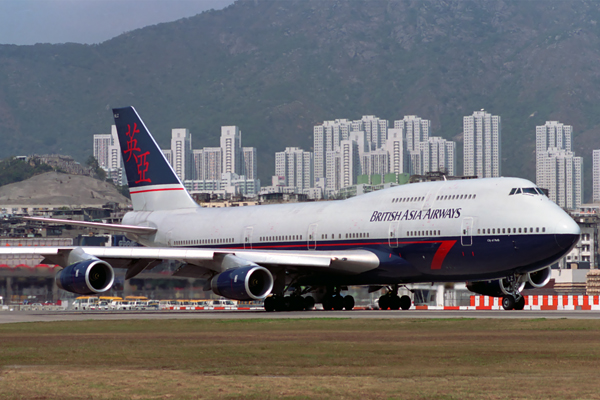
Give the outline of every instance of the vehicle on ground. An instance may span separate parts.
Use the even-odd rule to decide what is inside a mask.
[[[134,209],[125,215],[121,225],[30,217],[35,221],[56,222],[123,232],[142,246],[123,249],[112,247],[78,247],[0,248],[0,254],[35,253],[64,268],[56,276],[59,288],[78,294],[100,294],[112,288],[115,276],[112,264],[126,269],[127,280],[167,259],[184,263],[173,275],[207,279],[214,294],[233,300],[263,300],[266,311],[313,309],[317,302],[326,310],[353,310],[355,302],[352,296],[343,294],[349,286],[367,286],[373,291],[383,287],[388,291],[377,300],[381,309],[410,309],[412,302],[411,296],[398,296],[398,289],[413,282],[467,282],[467,288],[476,293],[501,297],[504,309],[523,309],[525,302],[521,292],[525,286],[542,287],[550,280],[550,265],[566,255],[579,240],[580,230],[576,222],[529,180],[516,178],[465,179],[405,184],[339,201],[265,205],[249,207],[201,208],[192,198],[133,107],[112,109]]]

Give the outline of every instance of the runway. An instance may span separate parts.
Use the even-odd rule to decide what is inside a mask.
[[[449,318],[506,319],[600,319],[600,311],[583,311],[579,310],[563,311],[531,311],[464,310],[439,310],[375,311],[367,310],[345,311],[312,311],[290,312],[267,312],[261,311],[203,311],[199,312],[181,311],[137,311],[131,312],[107,311],[4,311],[0,312],[0,324],[13,323],[42,322],[71,321],[102,320],[190,319],[312,319],[316,318],[367,319],[445,319]]]

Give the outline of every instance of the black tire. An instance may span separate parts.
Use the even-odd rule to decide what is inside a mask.
[[[396,296],[398,295],[392,295],[394,296],[390,296],[389,305],[390,309],[393,310],[399,310],[401,306],[401,302],[400,297]]]
[[[322,305],[324,310],[328,311],[333,309],[333,299],[331,295],[327,295],[323,298],[322,302]]]
[[[337,295],[333,297],[333,309],[338,311],[343,310],[344,306],[344,297],[340,295]]]
[[[515,298],[511,295],[507,295],[509,296],[504,296],[502,300],[502,305],[505,311],[506,310],[510,310],[514,309],[515,305]]]
[[[275,310],[278,311],[288,311],[288,309],[289,301],[285,301],[287,300],[282,296],[276,296],[275,299]]]
[[[405,295],[404,295],[399,298],[400,303],[400,308],[403,310],[409,310],[411,306],[412,302],[409,296]]]
[[[270,296],[271,297],[267,297],[264,301],[264,305],[265,311],[270,312],[271,312],[275,311],[276,307],[275,302],[276,304],[274,297]]]
[[[389,307],[389,296],[385,295],[384,295],[379,298],[379,309],[382,310],[387,310]]]
[[[343,298],[344,309],[348,311],[352,310],[354,308],[355,302],[353,296],[348,295]]]
[[[514,310],[523,310],[525,305],[525,300],[524,296],[520,296],[519,300],[516,301],[514,305]]]
[[[315,305],[315,301],[313,297],[312,296],[308,296],[304,298],[304,310],[309,311],[314,309]]]
[[[291,296],[290,301],[290,310],[295,311],[303,311],[304,309],[304,298],[300,296]]]

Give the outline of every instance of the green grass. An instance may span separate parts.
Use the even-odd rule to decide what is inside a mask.
[[[166,398],[197,399],[277,398],[294,399],[314,398],[491,399],[581,399],[600,399],[600,382],[597,377],[600,360],[600,320],[491,320],[469,319],[407,320],[302,319],[298,320],[184,320],[102,321],[12,324],[0,325],[0,399],[127,399]]]

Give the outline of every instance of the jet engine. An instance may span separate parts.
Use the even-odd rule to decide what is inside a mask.
[[[234,266],[213,277],[211,281],[211,288],[215,294],[231,299],[244,301],[251,300],[261,300],[268,296],[273,289],[274,281],[272,274],[265,268],[253,263],[232,255],[226,255],[223,264],[225,266]]]
[[[497,297],[501,297],[510,294],[510,290],[511,286],[506,278],[496,280],[486,281],[467,282],[467,289],[475,293],[487,296]],[[525,282],[519,282],[519,291],[522,291],[525,286]]]
[[[530,286],[534,288],[540,288],[546,285],[550,281],[551,277],[551,270],[550,266],[545,268],[538,271],[527,273],[527,286]]]
[[[74,293],[84,295],[95,294],[104,292],[108,290],[112,287],[114,280],[114,272],[111,266],[107,263],[94,257],[87,260],[81,261],[70,265],[58,272],[55,278],[56,283],[59,288]]]

